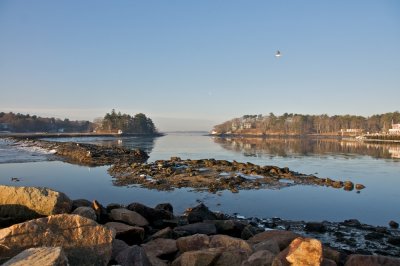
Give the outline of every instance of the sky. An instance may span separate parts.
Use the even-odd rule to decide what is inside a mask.
[[[150,117],[161,131],[184,130],[211,130],[213,125],[248,114],[290,113],[311,114],[353,114],[366,116],[400,110],[400,0],[277,1],[240,1],[232,0],[176,1],[123,1],[44,1],[0,0],[0,110],[63,118],[91,120],[103,116],[112,109],[133,115],[141,112]],[[279,59],[274,56],[278,49],[283,54]]]

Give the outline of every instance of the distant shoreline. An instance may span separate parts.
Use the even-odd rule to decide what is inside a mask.
[[[94,132],[86,133],[35,133],[32,132],[28,133],[6,133],[0,134],[0,139],[1,137],[6,138],[6,137],[25,138],[35,139],[40,138],[55,138],[76,137],[158,137],[165,136],[165,134],[163,133],[146,134],[130,133],[116,134],[118,133],[92,133]]]

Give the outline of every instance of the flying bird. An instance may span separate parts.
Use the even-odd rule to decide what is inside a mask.
[[[278,49],[275,54],[275,57],[279,58],[280,56],[281,58],[281,53]]]

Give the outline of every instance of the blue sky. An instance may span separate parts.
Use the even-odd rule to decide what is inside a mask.
[[[357,114],[366,116],[400,110],[400,2],[395,0],[371,1],[157,1],[10,1],[1,0],[0,8],[0,110],[76,119],[91,119],[102,116],[113,108],[132,114],[142,112],[152,117],[161,130],[209,130],[214,124],[246,114],[291,113],[316,114]],[[273,57],[277,49],[283,53],[281,58]]]

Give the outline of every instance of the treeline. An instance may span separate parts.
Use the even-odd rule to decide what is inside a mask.
[[[290,114],[286,113],[278,117],[272,113],[266,116],[260,115],[246,115],[240,118],[235,118],[215,126],[213,130],[215,134],[254,134],[258,135],[263,134],[296,134],[300,135],[309,134],[317,134],[336,135],[342,132],[351,132],[351,130],[375,133],[388,132],[393,123],[400,123],[400,113],[398,111],[390,113],[378,114],[368,117],[349,115],[339,115],[329,116],[325,114],[321,115],[314,115]]]
[[[0,112],[0,131],[14,132],[18,133],[31,132],[89,132],[93,130],[93,123],[86,121],[71,121],[68,119],[61,120],[53,117],[49,118],[39,117],[35,115],[23,114],[10,112],[8,113]]]
[[[128,114],[121,114],[121,112],[116,112],[113,108],[111,113],[107,113],[102,120],[97,122],[99,125],[98,131],[109,132],[118,132],[119,130],[124,133],[147,134],[156,134],[157,130],[152,120],[142,113],[139,113],[132,117]]]

